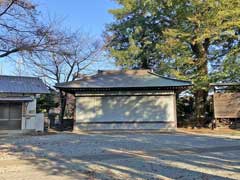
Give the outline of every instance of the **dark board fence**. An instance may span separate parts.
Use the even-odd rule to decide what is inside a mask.
[[[240,93],[215,93],[214,96],[214,114],[215,118],[240,118]]]

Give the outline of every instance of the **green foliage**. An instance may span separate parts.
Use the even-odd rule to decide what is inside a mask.
[[[51,94],[44,94],[40,95],[40,97],[37,101],[37,112],[47,112],[52,108],[57,107],[56,99],[55,101],[56,95],[53,93],[49,93]]]
[[[224,82],[240,82],[240,58],[238,57],[229,57],[222,61],[220,68],[219,67],[220,71],[217,72],[212,74],[212,80],[215,81],[222,80]]]
[[[240,1],[238,0],[189,0],[115,0],[120,6],[120,8],[108,11],[115,16],[116,21],[107,26],[108,38],[108,48],[110,53],[116,60],[117,64],[126,68],[155,68],[162,74],[170,74],[176,78],[192,80],[194,84],[193,91],[203,90],[207,91],[209,86],[209,82],[224,80],[235,81],[239,80],[239,60],[237,60],[237,56],[240,50]]]

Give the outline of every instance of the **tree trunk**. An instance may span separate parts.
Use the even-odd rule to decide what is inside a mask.
[[[207,105],[206,103],[207,101],[208,91],[204,90],[198,90],[194,93],[195,99],[195,118],[194,116],[195,120],[195,124],[196,122],[195,126],[199,127],[203,127],[206,121],[206,109]]]
[[[205,122],[206,110],[206,104],[208,93],[208,84],[209,86],[208,77],[208,61],[207,56],[209,44],[209,39],[205,39],[204,43],[199,43],[192,45],[192,49],[198,60],[196,62],[195,60],[197,72],[197,77],[195,80],[195,90],[194,94],[195,98],[195,104],[194,108],[195,110],[194,112],[195,126],[198,126],[203,127],[206,121]]]
[[[145,57],[142,62],[141,68],[144,69],[148,69],[149,68],[149,64],[147,59]]]
[[[61,127],[63,127],[63,121],[65,112],[66,102],[67,94],[62,91],[60,91],[60,108],[61,106],[60,113],[60,118],[59,116],[60,119]]]

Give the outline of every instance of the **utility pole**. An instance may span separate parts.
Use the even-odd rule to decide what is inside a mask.
[[[16,69],[19,76],[23,75],[22,74],[22,67],[23,63],[24,63],[22,59],[18,59],[16,62]]]

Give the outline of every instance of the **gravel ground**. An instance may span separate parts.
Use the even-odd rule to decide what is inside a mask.
[[[62,133],[62,134],[39,136],[26,136],[3,138],[0,139],[0,180],[10,180],[14,179],[29,180],[35,179],[42,180],[93,179],[159,179],[201,179],[205,180],[220,179],[240,179],[240,140],[221,137],[211,137],[195,135],[179,134],[142,133],[130,134],[124,133],[120,134],[76,134]]]

